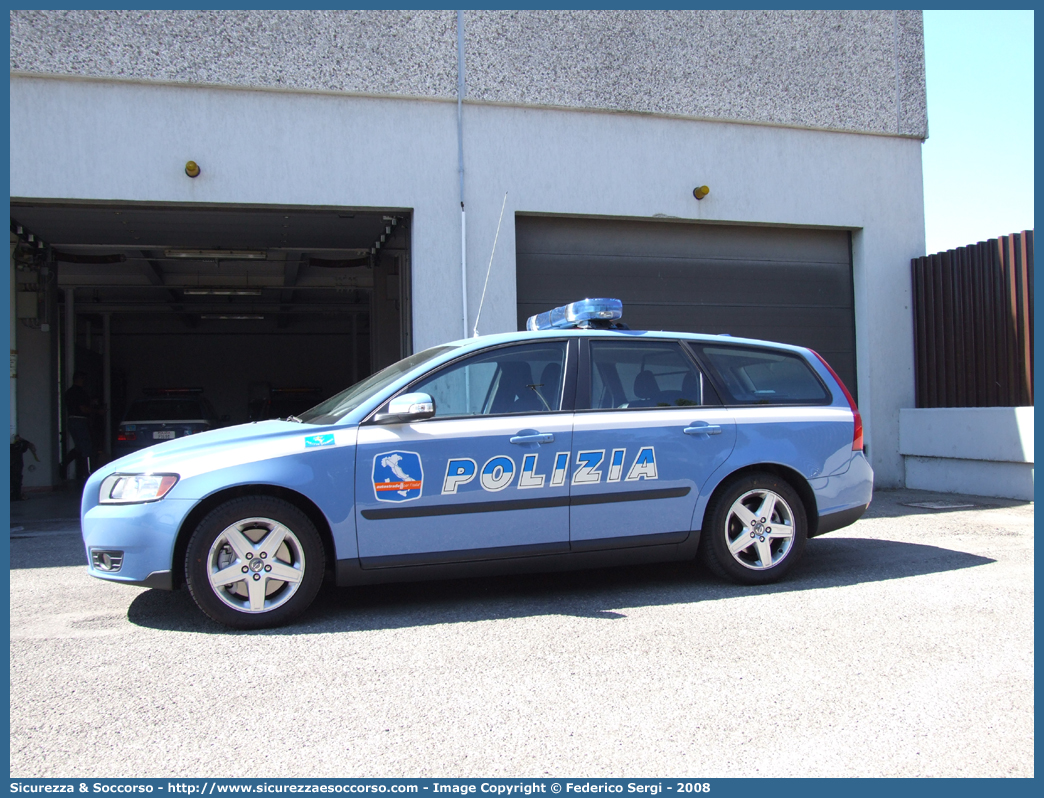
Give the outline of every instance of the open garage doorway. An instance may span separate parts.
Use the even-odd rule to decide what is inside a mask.
[[[14,199],[11,205],[12,226],[44,243],[45,258],[36,265],[39,315],[55,340],[57,354],[49,367],[59,395],[71,384],[74,370],[86,372],[88,392],[110,411],[97,421],[98,462],[111,453],[120,421],[134,400],[178,388],[206,397],[219,424],[231,424],[298,413],[411,352],[410,211],[398,209],[155,204],[56,203]],[[72,446],[61,438],[53,444],[60,454]],[[50,410],[64,425],[60,406]],[[34,363],[21,362],[21,371],[32,371]]]

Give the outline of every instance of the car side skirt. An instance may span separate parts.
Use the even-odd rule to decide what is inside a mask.
[[[445,552],[403,557],[359,558],[337,560],[335,566],[336,584],[340,586],[477,577],[514,573],[532,573],[577,570],[695,559],[700,531],[684,531],[662,535],[642,536],[596,541],[583,541],[584,550],[566,550],[567,544],[546,544],[536,547],[511,547],[461,552]],[[431,558],[424,562],[418,558]]]

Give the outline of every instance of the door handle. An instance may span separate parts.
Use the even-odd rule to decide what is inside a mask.
[[[692,435],[699,435],[703,434],[710,435],[714,435],[721,434],[721,426],[704,424],[704,425],[686,427],[683,431],[685,434]]]
[[[551,433],[536,433],[532,434],[523,434],[512,436],[508,441],[513,444],[537,444],[550,443],[554,441],[554,435]]]

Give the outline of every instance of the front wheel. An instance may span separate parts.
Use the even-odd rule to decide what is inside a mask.
[[[282,500],[267,495],[234,499],[216,508],[203,519],[189,541],[186,558],[186,580],[193,599],[203,612],[217,622],[237,629],[258,629],[284,624],[296,617],[312,603],[321,585],[325,568],[324,549],[316,528],[302,511]]]
[[[707,512],[708,523],[703,531],[701,550],[703,562],[720,577],[746,584],[763,584],[779,580],[800,559],[807,537],[807,520],[804,507],[795,490],[784,480],[769,473],[757,473],[742,477],[728,486],[712,500]]]

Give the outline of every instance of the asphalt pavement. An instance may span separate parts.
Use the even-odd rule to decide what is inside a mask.
[[[76,496],[60,495],[13,504],[11,526],[11,777],[602,776],[1034,776],[1033,504],[904,490],[879,492],[863,521],[808,543],[803,561],[784,583],[755,589],[727,584],[686,563],[571,573],[325,590],[293,627],[252,633],[230,631],[203,618],[188,595],[114,585],[88,577],[75,519]],[[932,509],[905,505],[925,501],[973,506]]]

